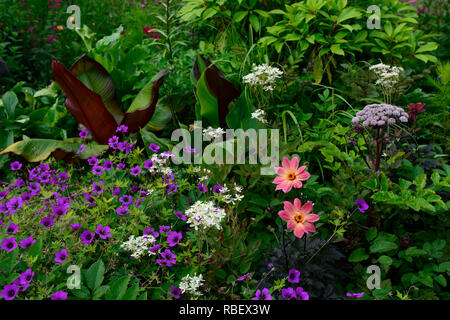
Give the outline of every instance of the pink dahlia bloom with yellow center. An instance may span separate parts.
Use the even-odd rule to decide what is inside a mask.
[[[306,166],[299,167],[299,161],[297,157],[293,157],[291,161],[287,157],[283,157],[282,167],[275,168],[276,172],[279,176],[274,179],[272,183],[277,184],[276,190],[281,190],[285,193],[289,192],[293,188],[301,188],[303,184],[302,185],[302,181],[306,181],[311,175],[305,170]]]
[[[302,206],[301,202],[297,197],[292,204],[286,200],[284,203],[284,209],[278,213],[281,219],[287,222],[287,228],[293,231],[296,237],[300,238],[306,233],[312,232],[316,232],[313,222],[319,220],[319,216],[311,213],[313,208],[313,204],[310,200]]]

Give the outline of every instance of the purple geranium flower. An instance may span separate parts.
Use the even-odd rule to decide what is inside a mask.
[[[198,189],[200,193],[204,193],[208,191],[207,186],[203,184],[199,184],[198,187]]]
[[[143,230],[143,235],[151,235],[156,238],[159,237],[159,233],[152,227],[149,227]]]
[[[22,283],[27,282],[27,283],[31,282],[32,278],[33,278],[34,274],[31,269],[28,269],[20,275],[20,279]]]
[[[69,294],[63,291],[58,291],[54,293],[51,296],[51,300],[66,300],[68,295]]]
[[[19,161],[15,161],[11,163],[10,166],[11,170],[14,171],[21,169],[22,165]]]
[[[15,214],[18,209],[23,206],[23,201],[21,197],[12,197],[6,204],[6,206],[8,210],[11,215]]]
[[[89,133],[87,130],[82,130],[81,132],[80,130],[79,136],[82,140],[83,139],[87,137]]]
[[[82,238],[82,243],[85,244],[89,244],[93,241],[94,237],[94,233],[88,230],[84,230],[80,236],[81,240]]]
[[[253,275],[253,273],[248,273],[236,279],[236,281],[242,281]]]
[[[19,287],[13,284],[6,284],[4,288],[1,293],[1,296],[6,300],[13,300],[17,295],[19,291]]]
[[[127,206],[132,204],[133,202],[133,197],[129,195],[124,195],[120,197],[119,200],[122,204],[122,205]]]
[[[294,289],[291,287],[287,288],[283,288],[282,291],[282,297],[288,300],[290,300],[296,297],[296,293]]]
[[[108,160],[105,160],[103,165],[103,169],[107,171],[108,171],[113,168],[113,164],[112,161]]]
[[[11,222],[8,227],[7,226],[6,232],[10,234],[14,234],[19,230],[19,226],[14,224],[14,223]]]
[[[154,164],[152,160],[150,159],[146,160],[144,163],[144,167],[145,169],[150,170]]]
[[[101,166],[95,165],[94,165],[92,169],[92,172],[97,175],[102,175],[103,171],[103,168]]]
[[[157,153],[160,148],[161,147],[155,144],[151,143],[148,148],[153,152]]]
[[[2,249],[8,252],[10,252],[14,250],[18,246],[16,241],[15,237],[10,237],[12,238],[7,238],[3,239],[2,243],[0,247]]]
[[[187,219],[187,217],[180,211],[174,211],[174,213],[176,216],[178,218],[183,221],[186,221]]]
[[[121,125],[117,127],[116,132],[121,132],[126,133],[128,131],[128,127],[124,125]]]
[[[74,230],[78,230],[81,226],[81,224],[70,224],[71,228]]]
[[[112,236],[111,232],[109,231],[111,230],[109,226],[103,226],[99,224],[96,229],[95,231],[96,235],[97,233],[101,239],[106,239]]]
[[[127,206],[123,206],[121,207],[120,207],[116,209],[116,213],[119,215],[128,215],[129,213],[128,208]]]
[[[174,184],[170,184],[169,186],[168,184],[167,190],[167,194],[169,195],[175,192],[176,192],[177,188],[178,190],[179,185]]]
[[[21,239],[20,246],[20,247],[25,249],[29,248],[34,244],[36,240],[35,241],[31,235],[30,237],[26,238],[22,240]]]
[[[120,194],[120,188],[119,187],[115,188],[112,192],[112,194],[116,196]]]
[[[63,249],[62,251],[56,252],[54,261],[60,263],[64,262],[66,259],[68,255],[68,253],[66,249]]]
[[[86,147],[86,145],[82,144],[81,144],[77,152],[75,153],[78,154],[79,154],[85,151]]]
[[[44,217],[40,222],[43,226],[47,228],[53,226],[54,224],[53,219],[54,221],[53,217]]]
[[[157,245],[155,245],[150,248],[149,247],[149,252],[155,253],[159,251],[161,247],[161,245],[159,244]]]
[[[309,296],[308,293],[304,291],[302,287],[298,287],[296,290],[296,299],[299,300],[309,300]]]
[[[214,185],[213,190],[214,193],[219,194],[223,188],[221,185]]]
[[[294,283],[298,283],[299,281],[300,276],[300,272],[299,271],[295,269],[291,269],[289,272],[288,279],[289,282]]]
[[[369,208],[369,206],[364,199],[360,199],[358,197],[355,203],[355,204],[360,212],[363,213]]]
[[[182,292],[180,288],[176,287],[173,285],[171,285],[170,291],[171,295],[175,298],[173,299],[179,299],[181,294],[182,294]]]
[[[139,165],[134,166],[136,167],[131,168],[130,173],[131,175],[135,176],[139,175],[139,174],[141,171],[141,169]]]
[[[173,231],[169,233],[168,232],[168,236],[167,240],[169,244],[169,247],[173,247],[174,246],[180,242],[182,238],[182,234],[181,232],[177,232]]]
[[[259,288],[256,292],[255,298],[254,296],[252,299],[253,300],[272,300],[272,298],[270,294],[269,289],[265,288],[261,291]]]
[[[364,292],[359,292],[361,293],[346,293],[346,296],[352,298],[361,298],[364,294]]]
[[[102,186],[104,185],[103,181],[97,181],[99,182],[95,182],[92,184],[93,192],[94,192],[98,194],[101,194],[103,191]]]
[[[92,157],[88,159],[88,163],[90,166],[94,166],[97,165],[99,160],[97,159],[99,158],[93,157]]]

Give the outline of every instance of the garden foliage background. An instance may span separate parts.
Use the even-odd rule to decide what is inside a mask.
[[[0,290],[4,299],[448,299],[449,257],[449,180],[447,125],[450,75],[449,9],[448,0],[379,1],[315,0],[291,1],[252,0],[60,1],[0,0],[0,56],[9,67],[0,69]],[[194,120],[203,121],[204,149],[216,147],[224,129],[280,129],[280,167],[272,176],[260,175],[262,164],[173,165],[171,151],[176,142],[170,140],[172,131],[180,127],[194,131]],[[75,4],[81,9],[81,28],[69,30],[67,6]],[[380,285],[370,289],[367,268],[372,265],[380,267]],[[381,13],[380,28],[369,28],[367,20],[375,21],[369,6],[377,5]],[[189,153],[198,154],[193,145],[185,145]]]

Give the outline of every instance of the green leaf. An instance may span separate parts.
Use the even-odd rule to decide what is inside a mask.
[[[130,276],[124,276],[120,278],[109,283],[110,287],[110,289],[106,294],[106,299],[109,300],[121,300],[124,295],[125,295],[129,281],[130,281]]]
[[[11,91],[7,91],[3,96],[2,99],[7,115],[9,119],[14,119],[15,115],[15,110],[18,103],[18,99],[15,93]]]
[[[88,287],[92,290],[94,290],[98,288],[102,283],[104,278],[105,267],[101,259],[100,259],[90,266],[90,267],[86,272],[86,283]]]
[[[364,248],[358,248],[351,253],[348,259],[349,262],[359,262],[368,259],[369,255],[365,250]]]
[[[254,15],[250,15],[249,19],[251,24],[256,32],[259,32],[260,28],[260,23],[258,17]]]
[[[330,49],[331,49],[331,52],[335,54],[342,55],[344,56],[345,55],[344,51],[341,48],[339,44],[336,44],[332,45]]]
[[[123,297],[122,300],[136,300],[137,295],[139,290],[139,285],[137,284],[135,284],[129,288]]]
[[[394,242],[389,241],[385,240],[376,240],[371,246],[370,248],[370,252],[373,253],[382,253],[397,249],[398,247],[398,245]]]
[[[422,249],[420,249],[416,247],[408,247],[410,248],[406,249],[405,254],[407,256],[418,256],[425,255],[426,253],[426,251]]]
[[[448,261],[440,263],[438,268],[438,272],[450,272],[450,261]]]
[[[371,242],[369,241],[372,241],[377,235],[377,231],[376,227],[372,227],[366,232],[366,236],[365,234],[367,241]]]
[[[105,285],[103,286],[101,286],[95,289],[92,295],[92,298],[95,300],[100,299],[110,288],[109,286]]]
[[[236,12],[233,18],[233,21],[237,23],[244,19],[247,15],[248,11],[240,11]]]
[[[429,51],[433,51],[437,49],[439,45],[435,42],[429,42],[424,45],[420,47],[416,50],[416,53],[426,52]]]
[[[217,14],[217,10],[214,8],[209,8],[205,10],[202,15],[202,19],[206,20],[212,17]]]
[[[445,277],[441,274],[440,274],[436,276],[435,275],[434,280],[437,282],[443,287],[446,287],[447,285],[447,281]]]
[[[384,255],[383,255],[378,258],[378,262],[382,265],[385,270],[388,270],[391,265],[392,265],[393,261],[393,259],[388,256]]]
[[[346,20],[353,18],[357,18],[361,17],[361,13],[357,10],[354,8],[350,7],[348,8],[344,8],[346,9],[342,10],[337,20],[337,22],[338,24]]]

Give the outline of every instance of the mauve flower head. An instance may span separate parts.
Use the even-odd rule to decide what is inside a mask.
[[[66,300],[68,295],[69,294],[63,291],[58,291],[54,293],[51,296],[51,300]]]
[[[68,253],[66,249],[64,249],[58,252],[56,252],[54,261],[60,263],[64,262],[66,260]]]
[[[5,285],[1,293],[1,296],[6,300],[13,300],[17,295],[19,291],[19,287],[13,284],[9,284]]]
[[[99,224],[96,229],[95,231],[96,235],[97,233],[101,239],[106,239],[112,236],[111,232],[110,232],[111,230],[109,226],[103,226]]]
[[[180,211],[174,211],[175,216],[181,220],[184,221],[188,220],[187,219],[187,217]]]
[[[54,221],[53,217],[45,217],[39,222],[46,228],[50,227],[54,225],[54,224],[53,220]]]
[[[360,212],[363,213],[369,208],[369,206],[364,199],[361,199],[357,198],[357,201],[356,199],[355,204]]]
[[[262,290],[258,289],[256,292],[255,297],[252,298],[252,300],[272,300],[272,298],[270,294],[269,289],[265,288]]]
[[[87,130],[82,130],[81,132],[80,130],[79,136],[82,140],[83,139],[87,137],[89,133]]]
[[[346,296],[352,298],[361,298],[364,294],[364,292],[359,292],[361,293],[346,293]]]
[[[168,231],[168,236],[167,240],[169,244],[169,247],[173,247],[174,246],[180,242],[182,238],[182,233],[180,232],[171,231],[170,234]]]
[[[294,283],[298,283],[300,278],[300,271],[299,271],[295,269],[291,269],[289,272],[288,279],[289,282]]]
[[[170,291],[171,295],[175,298],[173,299],[179,299],[181,294],[182,294],[182,290],[178,287],[176,287],[173,285],[171,285]]]
[[[161,147],[155,144],[151,143],[148,148],[153,152],[157,153],[159,150],[160,148]]]
[[[8,252],[10,252],[14,250],[18,246],[16,241],[15,237],[10,237],[12,238],[4,238],[0,247],[2,249]]]
[[[364,127],[375,127],[373,128],[383,127],[388,125],[392,125],[396,123],[403,122],[403,123],[408,121],[408,115],[402,108],[395,106],[387,104],[370,104],[372,105],[367,105],[361,110],[357,112],[355,117],[353,117],[352,122],[354,124],[360,124]]]
[[[99,160],[97,160],[99,159],[95,157],[91,157],[87,160],[89,165],[92,166],[93,166],[97,165]]]
[[[308,293],[304,291],[302,287],[298,287],[296,290],[296,299],[299,300],[309,300],[309,295]]]
[[[13,171],[20,170],[22,166],[22,165],[19,161],[15,161],[11,163],[10,166],[11,170]]]
[[[294,289],[291,287],[287,288],[283,288],[282,291],[282,297],[288,300],[290,300],[296,297],[296,293]]]
[[[206,193],[208,191],[207,186],[203,184],[199,184],[198,187],[199,192],[202,193]]]
[[[21,239],[20,246],[20,247],[26,249],[31,247],[36,241],[37,240],[34,240],[32,236],[29,236],[29,237],[22,240]]]
[[[10,234],[14,234],[19,230],[19,226],[15,224],[12,221],[8,226],[6,230],[6,232]]]
[[[93,241],[94,237],[94,233],[88,230],[84,230],[80,236],[81,240],[82,238],[82,243],[85,244],[89,244]]]

